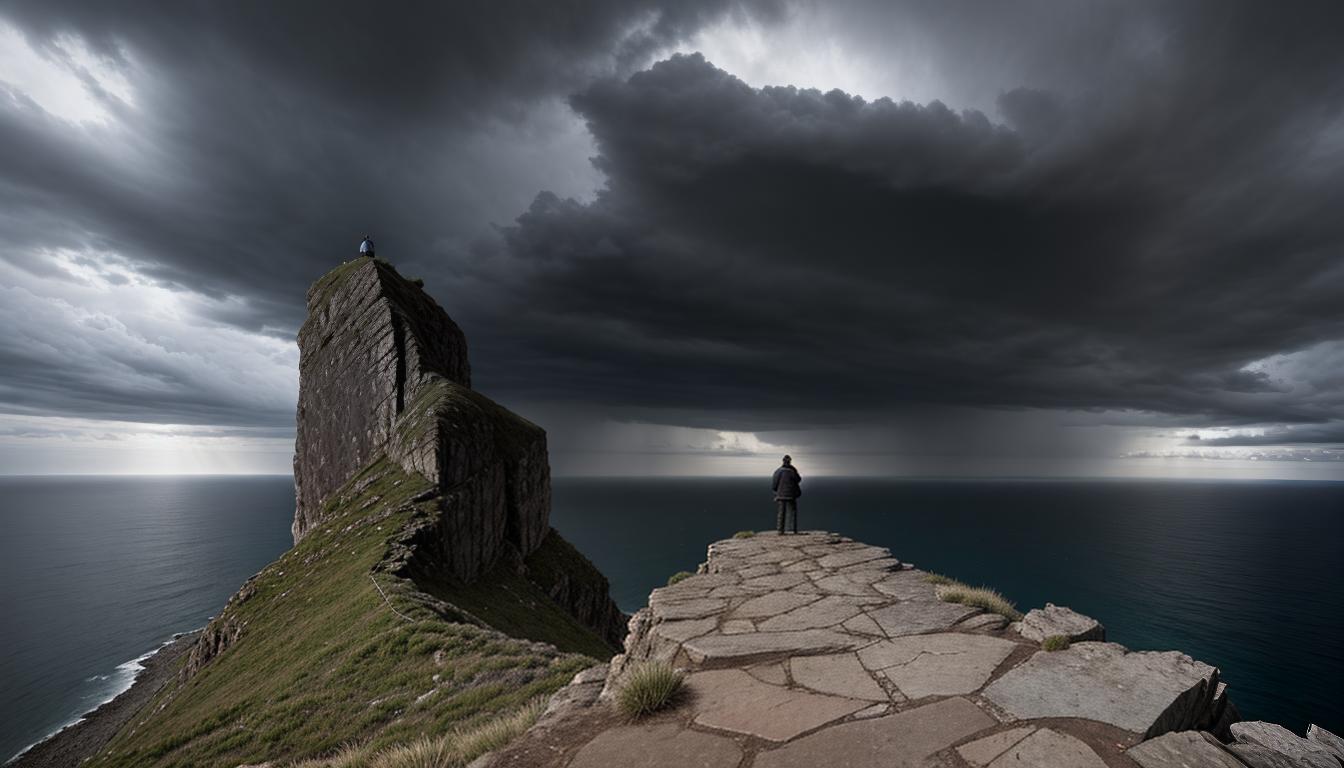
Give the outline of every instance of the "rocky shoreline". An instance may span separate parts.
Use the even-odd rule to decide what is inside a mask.
[[[6,768],[74,768],[103,748],[123,725],[143,707],[176,672],[179,661],[199,636],[199,630],[180,635],[161,647],[142,662],[143,668],[130,687],[111,700],[84,715],[82,719],[49,736],[6,764]]]

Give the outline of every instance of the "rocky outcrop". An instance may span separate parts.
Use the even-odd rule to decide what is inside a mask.
[[[344,264],[321,278],[307,293],[307,318],[299,333],[300,379],[295,460],[296,513],[292,531],[297,543],[320,517],[327,497],[387,449],[402,414],[428,384],[441,379],[469,388],[470,374],[465,335],[440,307],[418,287],[400,277],[391,266],[369,258]]]
[[[1036,642],[1042,642],[1050,637],[1066,637],[1072,642],[1097,641],[1105,641],[1105,631],[1103,626],[1096,620],[1078,613],[1066,607],[1057,606],[1048,602],[1044,608],[1031,609],[1022,619],[1018,631],[1023,637]]]
[[[572,615],[616,648],[623,637],[625,618],[610,599],[605,578],[549,528],[551,493],[545,431],[472,389],[466,337],[445,311],[414,282],[405,279],[387,262],[363,258],[338,267],[313,285],[308,294],[308,317],[300,332],[300,391],[294,471],[297,501],[292,533],[297,543],[339,506],[333,495],[379,457],[385,457],[406,472],[426,478],[435,488],[428,498],[439,510],[400,536],[400,575],[440,582],[447,577],[469,584],[504,563],[523,572]],[[538,554],[548,540],[563,558]]]
[[[422,545],[431,549],[435,562],[458,578],[471,581],[494,565],[508,545],[524,557],[536,550],[549,531],[550,490],[545,431],[471,389],[466,339],[459,327],[418,285],[402,278],[390,264],[368,258],[342,265],[318,281],[308,293],[308,318],[300,332],[300,392],[294,465],[296,509],[293,531],[296,542],[324,518],[324,506],[332,494],[378,456],[385,455],[406,470],[424,476],[439,489],[440,516]]]
[[[1317,741],[1305,739],[1278,725],[1261,721],[1234,723],[1230,728],[1234,743],[1228,748],[1251,768],[1270,768],[1281,765],[1300,766],[1304,768],[1338,768],[1340,762],[1331,750]]]

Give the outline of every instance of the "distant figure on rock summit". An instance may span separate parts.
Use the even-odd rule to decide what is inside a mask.
[[[370,235],[366,235],[359,247],[359,252],[362,256],[366,256],[372,258],[375,256],[375,247]]]
[[[797,515],[797,500],[802,494],[800,485],[802,479],[797,469],[793,467],[791,456],[785,455],[782,461],[782,466],[775,471],[772,480],[772,489],[778,506],[777,517],[777,529],[779,534],[785,534],[786,520],[791,523],[791,533],[798,534]]]

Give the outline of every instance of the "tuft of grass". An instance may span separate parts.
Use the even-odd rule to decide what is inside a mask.
[[[1071,644],[1070,638],[1066,635],[1053,635],[1045,638],[1042,642],[1042,648],[1046,651],[1059,651],[1068,649]]]
[[[414,285],[419,288],[423,288],[425,283],[423,278],[417,277],[409,280]]]
[[[754,537],[756,535],[754,531],[748,530],[740,530],[733,535],[733,538],[738,539],[745,539]]]
[[[678,571],[670,576],[667,581],[667,586],[672,586],[694,575],[692,573],[685,571]]]
[[[636,719],[661,710],[673,705],[681,693],[684,675],[666,662],[655,661],[644,663],[634,668],[625,679],[618,693],[617,702],[619,709],[628,717]]]
[[[996,591],[985,587],[971,587],[953,580],[939,587],[936,594],[941,600],[980,608],[990,612],[999,614],[1012,621],[1016,621],[1022,619],[1022,614],[1016,610],[1015,605]]]
[[[928,583],[936,585],[948,585],[957,583],[955,580],[941,574],[933,573],[928,573],[924,575],[923,580]]]

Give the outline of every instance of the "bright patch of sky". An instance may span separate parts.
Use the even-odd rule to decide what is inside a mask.
[[[63,36],[49,46],[34,48],[20,30],[0,20],[0,84],[35,103],[48,113],[74,123],[106,123],[112,120],[112,106],[119,105],[135,106],[134,92],[125,70],[128,60],[114,61],[96,55],[77,37]]]
[[[291,339],[246,331],[210,318],[227,314],[240,299],[210,297],[159,284],[114,254],[63,250],[26,255],[25,270],[0,259],[0,324],[26,332],[0,336],[0,357],[23,370],[32,387],[17,386],[2,393],[11,411],[0,415],[0,466],[5,474],[78,473],[282,473],[290,470],[292,431],[239,419],[240,414],[256,413],[282,425],[293,411],[297,390],[297,348]],[[57,379],[67,402],[84,402],[89,413],[52,415],[61,404],[44,402],[41,395]]]
[[[880,61],[845,41],[840,31],[834,28],[834,18],[816,6],[793,6],[784,22],[763,24],[745,15],[731,15],[701,31],[673,51],[682,53],[701,52],[711,63],[755,87],[792,86],[828,91],[836,89],[873,101],[882,98],[920,103],[948,98],[947,85],[933,66],[932,57],[912,46],[886,51]]]

